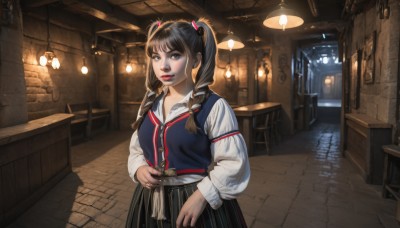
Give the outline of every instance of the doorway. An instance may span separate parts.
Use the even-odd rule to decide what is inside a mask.
[[[313,43],[309,43],[305,46],[302,47],[301,52],[308,58],[308,71],[306,76],[307,82],[305,88],[308,93],[316,94],[318,98],[317,107],[317,118],[319,122],[335,123],[340,124],[340,117],[342,98],[342,66],[338,56],[338,43],[335,41],[324,41]]]

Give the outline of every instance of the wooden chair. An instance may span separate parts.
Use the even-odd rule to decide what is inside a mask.
[[[264,117],[264,121],[260,123],[257,123],[257,118],[255,118],[253,122],[254,138],[253,142],[254,146],[254,150],[255,149],[257,144],[261,144],[265,145],[265,148],[268,155],[270,155],[270,143],[271,123],[271,114],[273,113],[266,113]]]
[[[400,187],[399,183],[400,163],[400,147],[397,145],[383,145],[382,148],[385,156],[384,160],[383,177],[383,183],[382,196],[385,198],[391,197],[397,200],[397,206],[396,213],[395,217],[397,221],[400,221]]]

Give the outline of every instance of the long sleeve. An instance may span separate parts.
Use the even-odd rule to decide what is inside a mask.
[[[222,205],[222,199],[231,199],[235,198],[244,191],[248,184],[250,177],[250,168],[248,159],[247,150],[244,140],[241,134],[239,133],[237,121],[233,111],[224,99],[219,99],[214,105],[207,119],[205,126],[210,139],[212,140],[211,149],[214,165],[208,176],[203,179],[197,186],[200,191],[208,202],[212,208],[216,209]]]
[[[137,181],[135,177],[136,172],[139,167],[144,165],[148,165],[144,157],[143,152],[140,146],[137,133],[139,131],[135,131],[132,136],[131,139],[129,149],[130,153],[128,159],[128,171],[130,176],[135,183],[137,183]]]

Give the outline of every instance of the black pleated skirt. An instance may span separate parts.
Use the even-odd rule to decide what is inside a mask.
[[[128,228],[162,228],[176,228],[176,220],[184,203],[197,189],[197,183],[190,184],[177,186],[164,186],[165,190],[165,212],[166,220],[156,220],[151,217],[152,211],[152,199],[151,201],[152,191],[145,188],[139,184],[134,192],[127,219],[126,226]],[[203,228],[242,228],[247,227],[241,210],[236,200],[224,200],[222,206],[216,210],[212,209],[210,205],[208,204],[197,221],[196,227]]]

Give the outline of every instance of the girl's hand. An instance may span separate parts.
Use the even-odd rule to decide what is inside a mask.
[[[199,190],[196,190],[186,201],[181,209],[176,222],[178,228],[185,227],[195,227],[197,220],[200,216],[205,208],[207,204],[206,200]]]
[[[142,166],[141,166],[137,169],[136,176],[137,179],[142,185],[143,186],[148,189],[152,189],[158,186],[161,180],[154,177],[155,176],[161,176],[161,172],[149,166],[145,165],[144,165]]]

